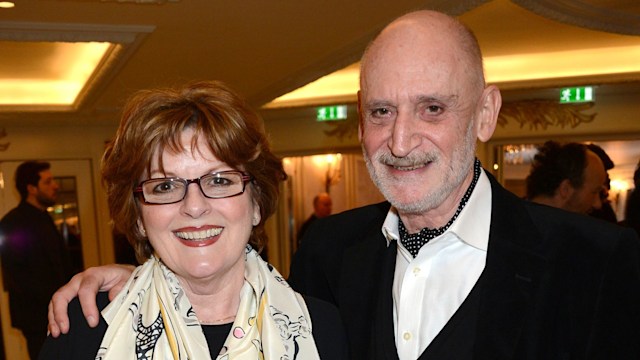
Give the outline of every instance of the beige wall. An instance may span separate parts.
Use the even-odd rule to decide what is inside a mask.
[[[527,127],[521,128],[514,122],[504,127],[497,128],[492,140],[501,140],[519,138],[549,138],[553,137],[592,138],[624,139],[631,138],[637,138],[640,134],[640,93],[623,93],[621,94],[604,94],[596,97],[595,106],[583,112],[589,114],[596,113],[595,119],[591,122],[581,124],[575,128],[567,127],[556,127],[544,129],[531,129]]]

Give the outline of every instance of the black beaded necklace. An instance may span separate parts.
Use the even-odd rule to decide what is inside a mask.
[[[399,219],[398,229],[399,229],[400,240],[403,245],[411,254],[415,258],[422,246],[432,239],[444,233],[456,219],[468,201],[480,175],[481,169],[480,161],[476,158],[474,165],[474,176],[472,181],[462,198],[453,217],[443,226],[435,229],[428,228],[424,228],[419,232],[415,234],[409,234],[401,219]]]

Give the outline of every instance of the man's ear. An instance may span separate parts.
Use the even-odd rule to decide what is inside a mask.
[[[495,130],[500,109],[502,103],[501,94],[498,88],[491,84],[484,89],[479,107],[476,126],[477,136],[480,141],[485,142],[491,138]]]
[[[570,198],[572,194],[575,189],[574,188],[571,184],[569,179],[564,179],[559,185],[556,191],[556,196],[557,196],[564,201],[565,201]]]
[[[38,192],[38,187],[34,185],[30,184],[27,184],[27,193],[31,195],[36,195]]]
[[[359,142],[362,142],[363,134],[363,112],[362,105],[361,92],[362,91],[358,90],[357,95],[358,115],[358,136]]]

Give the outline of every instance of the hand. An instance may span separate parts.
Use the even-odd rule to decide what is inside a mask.
[[[66,334],[69,330],[68,305],[71,300],[77,295],[80,301],[83,313],[90,327],[94,327],[98,325],[99,321],[99,315],[96,303],[96,296],[99,291],[109,291],[109,299],[112,300],[119,292],[127,281],[135,267],[130,265],[124,265],[114,264],[97,267],[92,267],[82,272],[75,275],[70,281],[55,292],[48,306],[48,329],[50,334],[54,337],[58,337],[61,333]]]

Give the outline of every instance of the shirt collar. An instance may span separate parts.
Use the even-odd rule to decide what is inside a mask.
[[[488,242],[490,225],[492,200],[491,199],[491,186],[488,178],[484,171],[481,171],[478,181],[467,203],[457,218],[446,232],[435,239],[437,239],[447,233],[452,232],[465,243],[481,250],[486,251],[488,247]],[[387,247],[393,239],[399,242],[398,224],[399,220],[397,210],[392,206],[389,211],[382,226],[382,232],[387,241]]]

